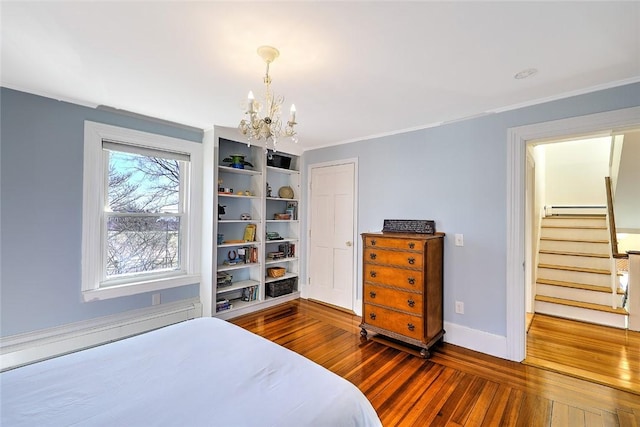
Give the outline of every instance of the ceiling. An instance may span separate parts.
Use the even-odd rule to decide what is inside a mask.
[[[7,2],[1,1],[1,84],[10,88],[92,106],[103,105],[205,129],[215,125],[236,127],[243,114],[249,89],[260,95],[263,89],[264,64],[255,49],[262,44],[279,48],[281,56],[271,65],[272,89],[285,97],[285,111],[295,102],[301,148],[307,149],[415,129],[640,80],[640,2],[484,2],[375,2],[359,1],[229,2],[135,1]],[[531,68],[539,69],[537,75],[515,80],[515,73]]]

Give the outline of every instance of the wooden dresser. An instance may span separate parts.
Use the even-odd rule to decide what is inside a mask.
[[[445,332],[443,328],[443,249],[444,233],[427,234],[401,233],[363,233],[363,311],[361,335],[366,338],[368,330],[422,348],[420,355],[426,358],[430,357],[429,349],[442,338]]]

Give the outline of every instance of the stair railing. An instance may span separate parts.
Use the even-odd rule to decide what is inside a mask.
[[[611,280],[612,302],[612,308],[615,309],[619,307],[617,291],[619,284],[616,259],[628,258],[628,254],[622,254],[618,252],[618,246],[615,222],[614,207],[611,181],[610,177],[605,177],[605,182],[607,205],[606,220],[610,243],[610,262]],[[628,286],[625,291],[626,293],[628,290]]]

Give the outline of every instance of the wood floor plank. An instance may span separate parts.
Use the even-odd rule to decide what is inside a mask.
[[[301,354],[356,385],[371,402],[385,426],[512,426],[563,425],[610,426],[615,427],[640,426],[640,397],[635,394],[536,367],[497,358],[445,343],[436,347],[430,360],[417,357],[414,349],[393,348],[371,339],[360,339],[359,317],[303,300],[293,300],[282,305],[235,319],[231,322]],[[607,347],[638,343],[634,334],[624,337],[607,335],[598,340],[586,339]],[[573,329],[554,326],[552,322],[543,321],[538,332],[552,337],[570,335]],[[547,344],[547,352],[569,352],[564,344]],[[612,360],[611,350],[603,348],[600,354],[592,357],[606,361]],[[639,357],[628,349],[631,368]],[[581,361],[586,366],[594,361]]]
[[[437,414],[437,416],[430,422],[430,427],[441,427],[447,425],[450,421],[456,408],[461,404],[462,398],[467,391],[475,377],[472,375],[460,372],[461,375],[455,388]]]
[[[519,414],[520,408],[524,399],[524,393],[520,390],[515,389],[511,389],[511,391],[501,419],[500,425],[507,426],[512,426],[516,425]]]
[[[639,421],[637,417],[635,417],[634,413],[623,410],[618,410],[617,413],[618,419],[621,427],[640,427]]]
[[[548,426],[550,423],[552,402],[542,397],[530,394],[525,395],[517,420],[516,426],[524,426],[539,427]]]
[[[451,418],[452,423],[459,425],[465,425],[468,418],[483,389],[487,382],[487,380],[476,377],[469,387],[466,394],[464,394]]]
[[[499,384],[494,397],[490,403],[485,417],[482,423],[482,426],[490,427],[500,425],[502,419],[508,403],[512,389],[506,386]]]
[[[585,412],[585,427],[603,427],[605,426],[602,415],[590,412],[586,411],[588,412]]]
[[[478,426],[482,425],[489,408],[500,385],[494,382],[487,382],[483,388],[477,400],[473,406],[473,408],[467,420],[466,425],[474,426]]]

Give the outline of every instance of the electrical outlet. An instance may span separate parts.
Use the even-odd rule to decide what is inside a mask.
[[[464,246],[463,234],[455,234],[455,246]]]
[[[154,293],[156,294],[152,294],[152,305],[157,305],[161,304],[161,294],[159,293]]]
[[[464,314],[464,303],[460,301],[456,301],[455,304],[455,312],[458,314]]]

